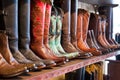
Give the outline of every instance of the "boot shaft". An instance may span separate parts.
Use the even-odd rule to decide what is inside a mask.
[[[44,2],[37,0],[32,0],[31,3],[31,18],[30,16],[31,20],[31,42],[36,42],[40,44],[43,44],[43,40],[44,30],[45,14],[45,12],[46,4]]]
[[[78,11],[78,7],[77,3],[78,5],[78,0],[71,0],[71,27],[70,25],[71,29],[70,28],[71,32],[71,42],[73,43],[77,41],[76,37],[77,23],[77,15]]]
[[[30,37],[30,0],[20,0],[19,2],[18,0],[19,4],[18,10],[19,8],[18,15],[18,23],[19,25],[18,26],[18,31],[19,29],[18,33],[19,32],[18,36],[19,34],[19,48],[29,49]]]
[[[63,22],[62,33],[64,34],[68,34],[66,35],[70,36],[70,23],[71,19],[70,19],[71,5],[71,0],[64,0],[63,3],[61,3],[63,11],[64,11],[64,17]]]
[[[83,26],[82,31],[83,29],[82,33],[83,37],[82,35],[83,39],[84,42],[87,38],[88,27],[89,21],[89,16],[90,16],[88,12],[84,10],[83,11]]]
[[[48,39],[49,31],[50,23],[51,11],[52,5],[51,5],[47,3],[46,5],[45,16],[44,31],[44,44],[48,44],[48,41],[49,37]]]
[[[4,16],[6,30],[7,36],[8,34],[9,45],[12,52],[14,52],[18,50],[18,0],[13,0],[9,1],[5,0],[3,2],[3,6],[5,11],[7,14],[7,16]]]
[[[90,16],[89,28],[87,29],[92,30],[93,30],[95,34],[95,37],[97,37],[98,33],[97,35],[98,31],[98,22],[99,18],[98,20],[99,16],[98,14],[91,13]]]
[[[80,9],[78,9],[78,13],[77,24],[77,41],[80,39],[82,39],[82,31],[83,21],[83,17],[82,10]]]

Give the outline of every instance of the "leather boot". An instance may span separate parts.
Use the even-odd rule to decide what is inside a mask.
[[[98,50],[102,52],[102,54],[108,53],[109,51],[107,49],[101,48],[96,40],[94,33],[94,31],[92,30],[90,30],[91,35],[93,42]]]
[[[100,53],[97,49],[93,48],[89,48],[89,47],[86,41],[87,37],[88,27],[89,23],[89,19],[90,15],[87,11],[83,10],[83,21],[82,34],[83,36],[82,37],[84,42],[89,49],[88,51],[92,52],[93,55],[101,54]]]
[[[61,2],[61,5],[64,12],[63,24],[62,31],[62,41],[61,42],[62,46],[67,53],[75,52],[79,52],[78,51],[71,43],[71,41],[70,34],[71,34],[70,31],[70,20],[71,6],[71,0],[65,0]]]
[[[1,43],[0,48],[0,52],[6,61],[11,65],[17,67],[27,67],[27,69],[34,70],[32,69],[37,69],[36,65],[34,64],[29,64],[31,63],[27,64],[20,64],[16,61],[12,55],[12,54],[9,48],[8,41],[8,37],[6,35],[5,31],[1,30],[3,31],[0,31],[0,41]]]
[[[44,35],[44,27],[45,17],[45,13],[46,3],[39,0],[32,0],[31,3],[31,42],[30,46],[33,52],[40,57],[44,59],[53,59],[53,58],[50,54],[47,49],[44,45],[43,43]],[[55,62],[60,63],[58,62],[63,63],[66,62],[64,60],[66,59],[63,58],[59,60],[57,59],[55,60],[54,58]]]
[[[71,0],[71,22],[70,29],[71,27],[70,31],[71,29],[70,33],[71,32],[70,36],[71,34],[71,42],[74,47],[78,50],[81,56],[85,56],[86,54],[86,58],[88,53],[86,53],[79,49],[77,45],[77,22],[78,8],[78,0]]]
[[[93,39],[91,33],[91,32],[92,31],[88,30],[87,41],[89,47],[92,48],[96,48],[98,51],[98,53],[93,55],[97,56],[101,55],[101,51],[99,51],[99,50],[95,44],[94,45]]]
[[[110,51],[104,48],[102,48],[102,46],[98,43],[97,38],[99,36],[98,33],[99,19],[101,17],[97,14],[91,13],[90,16],[90,20],[88,29],[92,31],[91,32],[94,44],[97,46],[98,50],[102,51],[104,54],[104,52],[107,53]]]
[[[9,64],[14,66],[17,67],[27,67],[29,69],[34,69],[32,68],[36,69],[35,64],[19,64],[13,57],[10,51],[8,43],[8,37],[6,35],[5,29],[6,29],[4,20],[4,16],[6,16],[5,13],[4,9],[3,11],[4,7],[3,9],[4,5],[3,7],[3,1],[0,2],[1,3],[1,7],[2,13],[0,15],[0,20],[2,23],[0,25],[1,26],[0,29],[0,40],[1,44],[0,48],[1,46],[1,51],[0,51],[5,58],[8,62]],[[4,48],[4,49],[3,50],[3,48]]]
[[[78,18],[77,22],[78,20],[77,25],[77,44],[79,49],[84,51],[85,52],[94,52],[92,51],[97,49],[93,48],[95,49],[90,49],[86,43],[85,38],[83,42],[83,31],[84,31],[88,30],[87,29],[87,28],[86,26],[86,30],[85,29],[83,30],[83,25],[84,24],[82,24],[84,20],[83,19],[83,12],[84,10],[79,9],[78,12]],[[87,32],[84,32],[85,36],[84,37],[84,38],[87,37],[86,34]],[[84,17],[84,19],[85,19],[85,18]],[[90,55],[91,55],[91,54],[90,53]]]
[[[98,34],[97,38],[98,44],[99,44],[101,49],[101,46],[103,50],[103,47],[106,51],[110,52],[111,50],[104,41],[102,35],[103,35],[102,32],[101,21],[101,17],[99,15],[98,20],[98,30],[97,28],[98,31],[97,36]]]
[[[114,45],[110,45],[106,38],[106,21],[107,20],[103,19],[101,24],[103,36],[103,38],[105,42],[108,46],[109,47],[113,49],[117,48],[118,47]]]
[[[7,62],[3,57],[0,52],[0,78],[8,78],[12,77],[17,76],[26,72],[27,72],[27,69],[24,67],[16,67],[9,64]]]
[[[71,42],[76,49],[79,50],[79,48],[77,46],[77,39],[76,35],[77,29],[77,18],[78,8],[76,7],[78,7],[77,3],[78,5],[78,0],[71,0],[71,27],[70,25],[71,30],[70,28],[71,32],[70,30],[71,34],[70,33],[71,37]]]
[[[4,16],[5,23],[7,35],[8,35],[9,45],[11,51],[14,58],[20,63],[31,63],[33,62],[25,58],[22,54],[18,49],[18,11],[17,13],[18,9],[18,0],[13,0],[9,1],[5,0],[3,1],[5,12],[7,12],[7,16]]]
[[[38,68],[45,67],[45,66],[40,66],[43,65],[44,62],[47,67],[53,66],[55,64],[54,61],[50,61],[49,59],[49,61],[40,59],[39,57],[35,55],[31,49],[29,48],[30,38],[30,0],[22,0],[20,1],[19,2],[19,28],[18,26],[19,30],[18,28],[19,32],[19,49],[22,54],[28,59],[30,60],[38,66]]]
[[[55,46],[59,53],[65,56],[69,59],[72,59],[78,57],[80,54],[76,52],[77,53],[73,52],[75,53],[66,53],[63,48],[61,44],[61,36],[62,26],[63,12],[61,8],[57,8],[57,12],[58,14],[56,16],[56,26],[53,26],[56,28],[55,32],[56,30],[55,34],[56,32],[55,41]]]
[[[64,55],[60,54],[60,53],[57,49],[55,45],[55,41],[56,33],[56,24],[57,16],[55,10],[56,12],[56,8],[54,6],[52,9],[51,17],[50,21],[51,21],[50,27],[49,30],[50,28],[49,33],[49,44],[50,48],[54,53],[56,55],[59,57],[64,57]]]
[[[49,35],[50,21],[51,15],[52,5],[49,3],[47,3],[46,6],[45,14],[45,18],[44,31],[44,41],[43,41],[46,48],[51,56],[53,60],[61,60],[66,58],[64,56],[62,57],[55,55],[54,51],[50,48],[49,43],[48,39],[49,41]]]

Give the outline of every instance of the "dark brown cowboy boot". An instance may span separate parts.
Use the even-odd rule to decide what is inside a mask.
[[[20,75],[28,71],[26,69],[25,67],[21,67],[20,69],[20,67],[16,67],[11,65],[8,63],[7,62],[3,57],[0,52],[0,78],[8,78]]]
[[[91,35],[93,42],[98,50],[102,52],[102,54],[108,53],[109,51],[108,50],[103,48],[99,46],[98,42],[97,42],[95,37],[94,32],[93,30],[90,30]]]
[[[30,0],[22,0],[20,1],[19,2],[19,24],[18,29],[19,27],[18,31],[19,29],[19,49],[22,54],[28,59],[34,62],[38,67],[39,68],[40,67],[41,69],[41,65],[44,63],[47,67],[53,66],[54,65],[54,61],[49,61],[40,59],[39,57],[34,54],[36,53],[32,53],[34,52],[29,48],[30,38]]]
[[[110,48],[106,43],[103,38],[102,28],[101,23],[102,25],[101,17],[99,17],[98,28],[98,35],[97,40],[100,45],[104,48],[110,50],[108,51],[112,51],[108,48]]]
[[[114,45],[109,45],[111,44],[107,41],[106,36],[106,25],[107,27],[106,23],[106,19],[103,17],[101,18],[104,18],[102,21],[101,25],[102,29],[103,38],[105,42],[108,46],[109,48],[114,49],[118,47]]]
[[[62,31],[62,42],[61,40],[62,44],[62,45],[64,49],[67,53],[75,52],[79,52],[78,51],[71,43],[71,40],[70,33],[71,35],[70,30],[70,24],[71,18],[70,20],[71,6],[71,0],[65,0],[63,1],[62,1],[61,5],[64,12],[63,24]]]
[[[55,59],[57,60],[53,59],[53,57],[49,53],[47,49],[43,43],[44,35],[44,26],[45,22],[44,24],[45,20],[45,13],[46,3],[39,0],[32,0],[31,3],[31,42],[30,46],[34,53],[40,57],[44,59],[50,59],[55,60],[55,62],[59,63],[60,62],[61,63],[62,62],[63,64],[65,59]]]
[[[94,44],[96,45],[98,50],[102,51],[104,53],[105,51],[105,53],[109,52],[109,50],[102,48],[102,45],[101,47],[97,40],[98,35],[99,37],[98,33],[99,19],[100,18],[98,14],[91,13],[90,16],[90,20],[88,29],[92,31],[91,32]]]
[[[100,52],[97,46],[94,44],[91,32],[91,30],[88,30],[87,41],[89,47],[92,48],[96,48],[99,52],[97,54],[93,54],[97,56],[101,55],[101,50]]]
[[[70,28],[71,32],[70,30],[71,35],[70,33],[71,37],[71,42],[76,49],[79,50],[79,48],[77,46],[77,39],[76,35],[77,31],[77,20],[78,6],[78,0],[71,0],[71,23],[70,27],[71,29]]]

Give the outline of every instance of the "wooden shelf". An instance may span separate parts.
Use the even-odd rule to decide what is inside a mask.
[[[105,60],[105,59],[116,55],[120,53],[120,51],[114,51],[116,52],[111,52],[111,53],[99,56],[95,56],[88,59],[78,59],[72,60],[64,65],[58,66],[59,67],[54,67],[51,69],[44,69],[40,71],[32,72],[29,73],[25,75],[25,74],[11,79],[17,79],[17,80],[21,79],[26,80],[47,80],[51,78],[56,77],[63,74],[70,72],[75,70],[86,66],[97,62]]]
[[[95,5],[102,6],[117,7],[118,5],[119,4],[120,4],[120,2],[119,2],[116,0],[112,1],[114,0],[80,0],[78,1],[82,2]]]

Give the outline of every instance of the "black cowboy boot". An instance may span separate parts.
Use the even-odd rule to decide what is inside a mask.
[[[30,63],[31,64],[32,63],[33,65],[33,62],[25,58],[22,54],[18,49],[18,11],[17,13],[18,9],[18,0],[13,0],[9,1],[5,0],[3,2],[3,6],[5,11],[7,14],[7,16],[4,16],[6,32],[8,36],[8,41],[10,49],[14,58],[20,63],[28,63],[26,64]],[[11,54],[10,51],[9,54]],[[16,61],[15,64],[17,64]],[[43,65],[44,64],[40,65],[43,66]],[[12,62],[12,59],[11,60]]]

